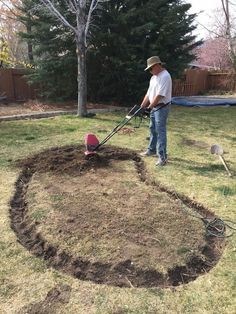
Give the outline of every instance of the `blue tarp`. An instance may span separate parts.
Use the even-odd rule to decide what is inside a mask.
[[[182,96],[180,97],[173,97],[171,102],[175,105],[193,107],[209,106],[207,107],[214,106],[236,106],[236,98],[215,97],[213,96]]]

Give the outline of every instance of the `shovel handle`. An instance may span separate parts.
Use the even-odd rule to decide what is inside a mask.
[[[232,175],[229,169],[226,164],[225,160],[224,160],[223,156],[219,155],[219,157],[227,172],[229,176],[233,176]]]

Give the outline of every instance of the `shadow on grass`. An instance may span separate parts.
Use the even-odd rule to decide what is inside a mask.
[[[174,164],[181,167],[194,172],[198,174],[199,175],[211,177],[215,177],[216,173],[221,173],[225,172],[223,165],[219,164],[210,164],[210,160],[209,163],[209,164],[204,163],[200,163],[194,162],[194,165],[192,160],[188,160],[179,158],[172,158],[173,164]]]
[[[217,187],[214,188],[214,191],[218,192],[224,196],[226,197],[228,196],[232,196],[236,195],[236,189],[234,188],[229,187],[224,185]]]

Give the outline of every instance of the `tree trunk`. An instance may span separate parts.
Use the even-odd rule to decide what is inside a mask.
[[[225,16],[226,26],[226,37],[228,44],[228,48],[230,59],[235,70],[236,65],[235,62],[235,53],[233,40],[231,32],[232,32],[232,27],[230,22],[230,18],[229,1],[227,0],[221,0],[223,11]]]
[[[33,54],[33,48],[32,44],[28,42],[27,45],[28,54],[28,58],[30,63],[33,64],[34,59]],[[28,36],[29,34],[30,36],[32,32],[31,21],[31,17],[29,14],[28,17],[30,20],[30,24],[27,24],[26,26]]]
[[[86,116],[87,112],[87,78],[86,59],[86,49],[84,45],[80,43],[77,42],[77,50],[78,70],[77,80],[78,84],[78,106],[77,115],[80,116]]]

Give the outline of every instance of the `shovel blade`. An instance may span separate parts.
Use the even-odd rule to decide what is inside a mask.
[[[221,156],[222,156],[224,152],[222,147],[220,145],[216,144],[212,145],[210,150],[211,152],[211,154],[215,154]]]

